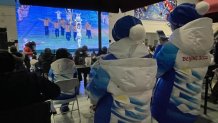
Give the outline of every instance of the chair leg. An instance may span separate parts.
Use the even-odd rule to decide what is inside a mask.
[[[55,123],[54,113],[53,115],[52,113],[53,117],[53,123]]]
[[[80,110],[78,100],[76,97],[77,106],[79,117],[81,121]]]
[[[72,109],[71,112],[71,118],[73,118],[73,113],[72,115],[73,111]]]
[[[54,117],[55,113],[54,115],[53,112],[56,112],[56,110],[54,106],[53,101],[51,99],[50,109],[52,113],[52,117],[53,119],[53,123],[55,123],[55,119]]]
[[[74,107],[74,102],[76,101],[73,101],[72,107],[72,111]]]
[[[73,101],[71,113],[71,117],[72,117],[72,113],[74,108],[74,102],[76,101]]]

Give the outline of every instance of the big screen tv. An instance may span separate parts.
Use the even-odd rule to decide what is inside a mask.
[[[79,10],[66,8],[56,8],[36,6],[20,5],[18,2],[16,8],[18,37],[19,45],[19,49],[22,50],[27,42],[32,41],[36,42],[36,50],[43,50],[46,48],[57,49],[59,48],[76,49],[84,45],[88,46],[89,49],[98,49],[98,11]],[[101,17],[102,23],[102,46],[109,46],[109,24],[108,13],[102,13],[102,19]]]

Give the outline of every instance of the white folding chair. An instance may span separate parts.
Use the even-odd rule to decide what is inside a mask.
[[[53,105],[58,105],[68,103],[70,104],[68,105],[72,105],[72,108],[67,112],[71,112],[71,116],[72,116],[72,112],[77,110],[79,115],[80,120],[81,120],[80,113],[79,105],[77,97],[76,92],[77,89],[75,88],[78,88],[80,83],[79,82],[78,78],[73,78],[73,79],[61,81],[56,82],[56,83],[60,88],[62,93],[72,93],[74,90],[75,96],[76,97],[72,98],[63,100],[52,100]],[[77,104],[77,108],[75,110],[74,108],[74,104],[75,100]],[[59,113],[55,114],[55,115],[59,115],[63,113]],[[55,123],[54,115],[53,116],[54,123]],[[54,108],[60,108],[61,106],[57,107]],[[66,111],[65,113],[67,113]],[[74,103],[71,103],[72,102]]]

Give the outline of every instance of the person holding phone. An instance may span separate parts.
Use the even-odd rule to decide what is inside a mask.
[[[159,43],[157,47],[156,46],[155,51],[153,56],[155,59],[158,52],[159,52],[163,45],[164,44],[168,41],[168,39],[165,34],[162,30],[158,30],[157,33],[159,37]]]

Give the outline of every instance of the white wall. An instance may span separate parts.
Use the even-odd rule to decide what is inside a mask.
[[[0,5],[0,27],[7,28],[7,31],[8,41],[13,41],[17,39],[17,34],[16,21],[16,17],[15,6],[10,6]]]
[[[154,43],[154,40],[158,40],[158,38],[156,32],[158,30],[163,30],[168,37],[171,33],[172,33],[170,28],[167,24],[167,22],[161,21],[154,21],[142,20],[143,25],[145,28],[146,32],[146,36],[149,42],[147,42],[151,45],[155,44]],[[112,29],[116,21],[120,18],[126,15],[132,15],[135,13],[132,11],[131,11],[124,13],[120,13],[116,14],[112,13],[109,15],[110,26],[109,27],[110,40],[114,41],[112,35],[111,36]]]
[[[198,1],[196,0],[177,0],[177,4],[188,3],[196,3]]]

